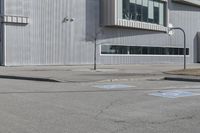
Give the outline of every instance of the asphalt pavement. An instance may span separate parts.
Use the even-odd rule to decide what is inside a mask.
[[[166,76],[162,72],[177,69],[181,69],[181,65],[115,65],[113,66],[99,66],[97,71],[91,70],[92,66],[56,66],[50,67],[46,66],[36,67],[0,67],[0,74],[6,76],[15,76],[54,79],[60,82],[43,81],[20,79],[4,78],[0,78],[0,132],[5,133],[199,133],[200,129],[200,106],[199,102],[200,98],[200,82],[184,82],[163,80],[161,77]],[[200,67],[197,63],[189,67]],[[161,96],[152,95],[152,94],[162,94]]]

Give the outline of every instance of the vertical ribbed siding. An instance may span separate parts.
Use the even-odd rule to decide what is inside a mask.
[[[4,65],[4,26],[1,22],[0,25],[0,65]],[[4,13],[4,1],[2,0],[0,0],[0,15],[2,16]]]
[[[86,8],[86,1],[81,0],[61,0],[57,1],[53,0],[30,0],[26,1],[22,0],[10,0],[6,2],[6,14],[11,15],[26,16],[30,18],[30,24],[24,26],[14,25],[6,25],[7,43],[7,65],[54,65],[91,63],[93,54],[85,51],[93,51],[93,45],[89,42],[85,42]],[[92,6],[95,11],[97,4],[93,0],[88,3]],[[63,23],[63,20],[66,16],[69,19],[73,18],[74,22],[70,21]],[[95,17],[94,13],[92,10],[91,14]]]
[[[118,9],[114,6],[116,5],[116,0],[100,0],[101,2],[101,13],[102,17],[101,15],[102,21],[102,25],[111,25],[115,24],[116,20],[116,13],[115,9]]]
[[[5,15],[24,16],[30,18],[30,24],[26,25],[19,25],[7,24],[5,29],[6,39],[6,61],[7,65],[54,65],[77,64],[88,64],[93,62],[93,57],[94,45],[90,39],[99,25],[99,0],[5,0],[6,4],[6,10]],[[182,33],[178,32],[173,36],[171,37],[164,33],[153,31],[148,31],[133,29],[109,27],[111,28],[103,28],[103,34],[99,36],[99,43],[119,45],[142,46],[176,47],[183,47]],[[200,29],[200,19],[200,8],[172,3],[170,0],[169,5],[170,22],[175,26],[183,27],[187,33],[187,45],[190,49],[190,53],[192,53],[189,58],[189,62],[193,62],[193,58],[197,58],[193,55],[194,44],[195,46],[194,39],[196,34]],[[98,62],[102,64],[115,64],[146,63],[165,63],[176,62],[174,63],[182,62],[182,57],[170,56],[100,56],[100,52],[98,49]],[[69,19],[74,18],[73,22],[62,23],[63,19],[68,16]]]

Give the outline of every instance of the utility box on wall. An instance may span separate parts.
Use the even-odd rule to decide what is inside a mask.
[[[4,15],[6,16],[2,16],[2,18],[1,22],[6,23],[22,24],[28,24],[29,22],[29,18],[28,17],[16,16],[8,16]]]

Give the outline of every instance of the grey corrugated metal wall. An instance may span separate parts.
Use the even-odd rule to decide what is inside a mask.
[[[83,64],[91,63],[92,59],[93,53],[88,51],[93,51],[93,45],[85,41],[86,23],[86,0],[21,0],[6,0],[6,15],[23,16],[30,17],[30,24],[26,25],[19,25],[7,24],[6,27],[6,65],[53,65],[74,64],[85,63]],[[90,14],[94,13],[96,3],[92,0],[89,2],[93,8]],[[73,22],[69,21],[65,23],[63,21],[66,17],[75,19]],[[94,19],[94,14],[92,19]]]
[[[0,65],[4,65],[4,35],[3,37],[4,33],[4,28],[2,23],[0,23]],[[3,4],[4,6],[4,1],[2,0],[0,0],[0,15],[2,16],[4,13],[4,7]]]
[[[5,0],[6,5],[5,10],[5,15],[24,16],[30,18],[30,24],[26,25],[19,25],[7,24],[5,29],[6,41],[6,65],[54,65],[77,64],[89,64],[93,62],[93,54],[94,46],[91,41],[91,37],[98,28],[99,26],[99,7],[99,0]],[[99,43],[145,46],[172,46],[183,47],[182,33],[178,32],[172,37],[170,37],[166,34],[161,32],[121,28],[109,27],[111,28],[103,28],[103,33],[100,37]],[[169,7],[170,22],[175,26],[183,27],[187,33],[187,44],[190,49],[189,63],[195,61],[196,55],[192,53],[196,53],[192,50],[196,44],[195,37],[200,28],[200,8],[196,7],[173,3],[173,5],[170,0]],[[171,62],[178,63],[182,62],[182,57],[178,56],[101,56],[98,52],[98,62],[102,64],[114,64],[145,63],[169,63]],[[66,17],[75,19],[71,22],[69,21],[65,23],[63,21]]]

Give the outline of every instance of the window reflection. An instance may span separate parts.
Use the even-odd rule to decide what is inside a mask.
[[[122,54],[126,55],[137,54],[154,55],[182,55],[184,54],[184,50],[183,48],[179,48],[163,47],[153,47],[137,46],[127,46],[111,45],[102,45],[101,48],[101,54]],[[186,54],[189,55],[189,48],[186,49]]]
[[[165,10],[164,7],[165,3],[158,0],[123,0],[123,19],[132,20],[140,21],[144,22],[155,23],[160,25],[164,25]]]

